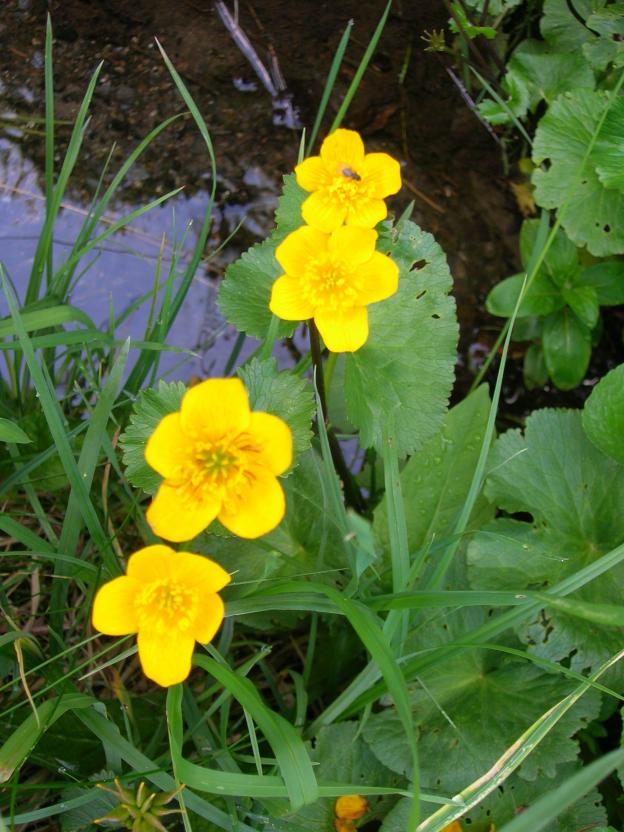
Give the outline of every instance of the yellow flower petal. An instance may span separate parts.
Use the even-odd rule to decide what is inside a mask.
[[[377,302],[389,297],[397,291],[399,278],[399,268],[389,257],[378,252],[374,252],[373,256],[358,268],[358,273],[361,289],[359,297],[359,302],[364,305]]]
[[[219,595],[212,593],[202,591],[198,593],[199,597],[199,607],[197,619],[191,630],[194,637],[200,643],[205,644],[211,641],[221,625],[224,615],[224,603]]]
[[[313,193],[303,202],[301,210],[303,219],[308,225],[325,233],[329,233],[340,227],[343,223],[347,214],[347,205],[333,198],[325,189]]]
[[[250,412],[247,393],[243,384],[238,378],[217,379],[204,381],[188,390],[182,400],[180,415],[182,430],[191,437],[220,437],[226,434],[239,433],[247,427]]]
[[[92,615],[92,622],[95,629],[107,635],[115,636],[130,634],[136,632],[138,628],[135,612],[135,598],[141,587],[140,583],[133,578],[126,576],[121,576],[101,586],[95,597]]]
[[[361,306],[348,309],[338,310],[320,309],[315,312],[314,320],[326,346],[331,352],[353,352],[357,350],[366,342],[368,335],[368,317],[366,307]]]
[[[334,811],[337,818],[345,820],[356,820],[362,817],[368,809],[368,803],[366,799],[359,795],[345,795],[338,798],[336,802]]]
[[[170,569],[173,559],[177,557],[177,553],[171,547],[161,544],[156,544],[139,549],[131,555],[128,561],[126,571],[128,576],[142,583],[146,583],[156,579],[170,577]]]
[[[163,418],[149,438],[145,450],[145,458],[148,464],[164,477],[172,476],[175,471],[188,454],[189,448],[189,443],[182,430],[179,411],[167,415]]]
[[[387,154],[383,153],[371,153],[366,155],[360,173],[362,180],[370,188],[369,192],[372,197],[383,198],[397,193],[401,187],[400,163]]]
[[[332,179],[332,175],[328,170],[320,156],[315,156],[307,159],[295,167],[295,171],[297,182],[301,188],[309,192],[317,190],[330,184]]]
[[[275,257],[289,277],[300,277],[304,275],[311,259],[318,257],[327,247],[329,239],[327,235],[316,229],[308,226],[304,226],[289,234],[276,250]]]
[[[213,595],[231,582],[231,575],[216,562],[204,556],[183,551],[179,552],[172,552],[170,563],[170,573],[172,578],[202,592]]]
[[[375,244],[378,236],[376,231],[371,228],[360,228],[349,226],[343,226],[335,231],[329,238],[328,249],[340,259],[350,264],[355,265],[363,264],[371,258],[375,250]]]
[[[221,506],[220,500],[207,498],[201,500],[190,500],[185,498],[178,489],[165,482],[160,487],[153,501],[146,512],[146,518],[155,534],[168,540],[178,542],[191,540],[207,527],[217,515]]]
[[[292,433],[287,424],[280,418],[268,413],[260,412],[252,412],[248,432],[254,444],[258,444],[261,449],[256,458],[258,463],[275,475],[283,474],[292,463]]]
[[[180,632],[174,628],[166,632],[141,631],[137,638],[139,657],[143,671],[146,676],[161,686],[166,687],[184,681],[190,673],[192,655],[195,643],[194,637],[187,632]]]
[[[321,146],[320,155],[327,168],[334,174],[341,174],[346,167],[357,173],[364,162],[364,144],[358,132],[346,129],[338,129],[325,139]]]
[[[301,297],[301,286],[298,279],[283,275],[276,280],[273,285],[269,306],[271,313],[284,320],[297,321],[307,320],[312,317],[314,313],[313,307]]]
[[[249,539],[258,537],[269,532],[281,522],[285,511],[285,499],[281,486],[273,474],[265,468],[258,466],[250,470],[250,485],[232,510],[222,509],[219,514],[219,519],[224,526],[238,536]]]
[[[363,198],[353,203],[348,208],[345,221],[347,225],[365,228],[372,228],[387,217],[387,207],[384,201],[380,199],[367,198]]]

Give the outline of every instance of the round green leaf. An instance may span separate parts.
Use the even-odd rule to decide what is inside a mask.
[[[579,384],[585,375],[588,366],[591,353],[591,343],[590,332],[569,309],[565,308],[545,318],[543,334],[543,344],[546,366],[551,379],[558,388],[564,390],[571,389]]]
[[[581,89],[577,89],[572,92],[563,94],[556,99],[538,125],[533,146],[533,160],[538,166],[548,160],[550,164],[548,169],[537,168],[533,175],[536,204],[549,209],[559,209],[565,202],[568,206],[562,217],[562,226],[571,240],[579,246],[586,246],[593,255],[604,256],[624,252],[624,227],[620,219],[624,214],[624,194],[606,188],[601,181],[591,160],[583,164],[590,141],[609,98],[607,93]]]
[[[566,287],[562,289],[563,297],[574,313],[578,318],[587,328],[592,329],[596,326],[598,320],[600,308],[598,303],[596,291],[591,286],[581,285]]]
[[[624,364],[621,364],[606,375],[595,387],[585,404],[582,421],[585,432],[593,444],[609,456],[624,465]]]
[[[564,303],[561,293],[548,277],[539,272],[526,292],[518,311],[518,316],[523,317],[535,315],[546,315],[562,307]],[[492,288],[486,299],[486,309],[491,314],[502,317],[511,317],[524,280],[524,274],[519,274],[505,279]]]
[[[599,305],[617,305],[624,304],[624,261],[613,260],[595,264],[583,270],[579,278],[579,284],[594,287]]]

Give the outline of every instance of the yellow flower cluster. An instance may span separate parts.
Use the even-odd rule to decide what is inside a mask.
[[[145,459],[164,479],[146,515],[154,532],[167,540],[180,542],[193,539],[216,518],[239,537],[256,538],[278,526],[285,512],[285,498],[277,476],[285,472],[292,462],[292,433],[284,421],[268,413],[250,411],[247,393],[240,379],[209,379],[187,390],[179,411],[164,416],[147,442]],[[102,633],[115,636],[138,633],[138,651],[144,674],[162,686],[174,685],[188,677],[195,642],[206,643],[214,637],[224,617],[224,605],[218,593],[231,579],[218,564],[205,557],[187,552],[176,552],[164,544],[144,548],[129,557],[126,574],[100,587],[94,602],[92,625]]]
[[[277,249],[275,255],[285,273],[274,282],[269,306],[272,312],[280,318],[293,321],[313,319],[328,349],[334,352],[354,352],[366,342],[368,335],[368,305],[383,300],[396,292],[398,287],[398,268],[392,259],[374,250],[378,234],[372,229],[388,215],[384,198],[398,192],[401,185],[400,164],[385,153],[366,153],[358,132],[339,128],[323,141],[319,156],[308,158],[294,168],[298,184],[311,195],[303,202],[301,212],[306,224],[289,235]]]

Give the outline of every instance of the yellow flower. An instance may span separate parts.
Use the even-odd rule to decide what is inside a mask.
[[[398,287],[398,268],[392,259],[374,250],[377,234],[374,230],[343,226],[330,235],[308,226],[303,226],[290,234],[277,248],[275,256],[286,272],[274,282],[269,306],[274,314],[286,320],[306,320],[313,317],[327,347],[334,352],[354,352],[366,342],[368,335],[368,318],[366,305],[380,301],[395,293]]]
[[[147,442],[145,456],[147,463],[165,478],[146,514],[154,533],[162,537],[177,542],[193,539],[217,517],[226,528],[242,538],[257,538],[279,525],[285,510],[284,494],[276,477],[290,466],[292,458],[292,437],[289,427],[279,418],[265,412],[250,412],[246,390],[239,379],[209,379],[189,389],[183,397],[180,411],[165,416]]]
[[[92,619],[94,628],[107,635],[116,636],[137,633],[138,653],[145,675],[163,687],[183,681],[189,675],[195,642],[206,643],[213,638],[223,620],[224,612],[223,602],[217,592],[230,582],[230,575],[216,563],[200,555],[175,551],[164,545],[153,545],[137,551],[129,558],[126,575],[112,580],[101,587],[95,597]]]
[[[401,186],[400,164],[386,153],[373,153],[365,154],[364,145],[358,132],[339,128],[324,140],[319,156],[311,157],[296,166],[295,171],[298,184],[305,190],[313,193],[304,201],[301,211],[304,220],[308,225],[329,233],[344,224],[370,229],[387,216],[387,210],[384,198],[398,192]]]
[[[455,820],[449,825],[443,828],[442,832],[462,832],[462,828],[459,821]]]
[[[366,799],[359,795],[346,795],[338,798],[335,805],[335,813],[336,817],[342,820],[356,820],[360,818],[366,813],[368,806]]]

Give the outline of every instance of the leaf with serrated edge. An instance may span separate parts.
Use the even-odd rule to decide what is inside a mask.
[[[146,389],[140,393],[135,403],[129,424],[119,440],[123,461],[126,467],[125,476],[131,484],[151,495],[155,494],[162,481],[162,477],[148,465],[144,457],[145,447],[150,436],[164,416],[180,409],[180,404],[187,387],[181,382],[168,383],[160,379],[157,389]]]
[[[490,461],[490,473],[485,488],[486,495],[494,505],[511,515],[520,513],[532,515],[533,523],[503,518],[494,521],[475,535],[468,548],[470,582],[474,589],[501,589],[513,582],[516,591],[530,588],[546,590],[559,581],[591,563],[624,541],[624,469],[592,445],[583,432],[580,411],[542,410],[532,414],[527,420],[524,434],[518,430],[508,431],[495,442]],[[531,650],[557,662],[572,654],[571,666],[575,671],[595,668],[621,646],[622,631],[602,628],[554,610],[546,610],[522,627],[520,634]],[[624,567],[617,567],[594,580],[573,597],[589,603],[620,604]],[[623,675],[617,668],[609,672]],[[493,555],[498,540],[498,555]],[[494,567],[499,566],[497,579]]]
[[[624,195],[618,191],[605,189],[595,169],[595,159],[587,161],[579,180],[579,173],[594,131],[608,100],[607,93],[579,89],[558,96],[538,125],[533,146],[533,160],[538,166],[548,159],[550,163],[548,170],[537,167],[533,175],[536,204],[549,209],[560,208],[568,198],[567,209],[562,216],[562,225],[570,239],[579,246],[585,245],[593,255],[602,256],[624,252],[624,231],[621,220],[624,210]]]
[[[315,397],[310,385],[306,380],[290,371],[279,372],[275,358],[264,360],[254,359],[237,371],[248,392],[251,410],[271,413],[286,422],[291,430],[293,438],[293,464],[298,455],[309,447],[312,435],[311,422],[315,412]]]

